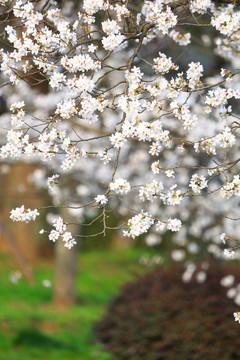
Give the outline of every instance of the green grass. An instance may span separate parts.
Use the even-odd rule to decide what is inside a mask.
[[[65,311],[57,311],[52,304],[52,288],[46,288],[41,284],[44,279],[53,280],[53,263],[36,264],[34,285],[30,286],[21,278],[17,284],[11,283],[8,278],[10,269],[14,268],[14,264],[10,262],[8,258],[2,257],[0,269],[0,360],[89,360],[93,359],[108,360],[113,359],[110,355],[102,350],[94,341],[95,336],[93,330],[94,323],[101,319],[110,299],[119,292],[120,286],[137,275],[147,271],[147,269],[140,266],[138,261],[143,252],[140,248],[121,251],[114,251],[100,250],[96,252],[83,253],[79,259],[78,293],[79,297],[78,304]],[[147,253],[151,256],[152,252],[147,249]]]

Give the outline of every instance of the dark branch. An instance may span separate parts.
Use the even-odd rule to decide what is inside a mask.
[[[232,4],[236,6],[240,5],[240,0],[212,0],[212,2],[220,5],[223,4]],[[170,4],[171,8],[176,8],[180,6],[185,6],[189,5],[190,1],[191,0],[180,0],[178,1],[174,1],[171,3]]]
[[[240,0],[213,0],[214,3],[221,4],[225,4],[223,3],[228,4],[233,4],[237,6],[240,5]]]

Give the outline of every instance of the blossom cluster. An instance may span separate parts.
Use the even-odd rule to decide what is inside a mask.
[[[204,14],[210,6],[211,6],[212,2],[211,0],[191,0],[190,5],[190,9],[192,12],[196,12],[202,14]]]
[[[184,46],[188,45],[191,41],[191,35],[190,33],[182,34],[179,32],[175,30],[171,30],[169,34],[170,37],[177,43],[182,46]]]
[[[232,315],[234,315],[235,321],[239,322],[240,324],[240,312],[236,312]]]
[[[187,74],[187,78],[189,81],[189,86],[191,89],[195,89],[198,84],[199,86],[200,82],[200,78],[203,74],[203,66],[198,62],[192,62],[188,65],[189,67],[189,68],[186,73]]]
[[[163,185],[161,182],[157,182],[155,179],[153,182],[145,185],[146,186],[141,186],[139,192],[139,196],[142,201],[148,200],[152,202],[154,200],[162,195],[164,198],[163,189]]]
[[[97,195],[97,197],[95,197],[96,204],[97,203],[100,205],[105,205],[108,201],[107,197],[104,195]]]
[[[208,186],[206,178],[202,175],[200,176],[197,174],[193,174],[189,186],[190,187],[191,187],[194,193],[200,193],[202,189],[206,188]]]
[[[167,229],[172,231],[175,232],[179,231],[181,227],[182,224],[180,220],[175,218],[173,219],[169,218],[171,219],[168,219]]]
[[[75,239],[72,236],[71,232],[67,231],[67,225],[64,223],[62,218],[60,216],[59,218],[55,218],[52,222],[53,226],[55,229],[52,229],[48,235],[49,239],[50,240],[54,242],[60,238],[58,237],[61,237],[64,243],[64,247],[70,249],[77,243]],[[43,228],[41,231],[40,229],[40,234],[42,234],[46,232]]]
[[[163,10],[163,5],[162,1],[146,1],[143,8],[143,12],[146,16],[146,21],[149,22],[154,22],[156,25],[157,30],[162,32],[163,34],[167,34],[170,29],[174,27],[177,23],[177,17],[173,12],[169,6],[166,6],[166,10]]]
[[[147,232],[154,223],[154,219],[146,212],[144,212],[142,211],[141,213],[135,216],[128,220],[128,224],[127,225],[128,229],[123,232],[123,235],[128,237],[132,237],[133,239],[138,236]]]
[[[20,101],[22,102],[16,102],[11,105],[10,109],[12,112],[16,112],[16,114],[12,114],[11,119],[11,125],[15,128],[21,127],[24,123],[24,118],[25,112],[23,109],[23,108],[25,105],[24,101]]]
[[[110,184],[110,189],[116,192],[116,193],[120,193],[123,194],[123,193],[127,194],[131,189],[131,187],[129,183],[126,179],[118,178],[119,179],[115,179],[113,183],[112,181]]]
[[[159,52],[159,56],[158,57],[153,59],[154,63],[154,68],[157,73],[165,73],[169,72],[170,69],[177,69],[176,65],[175,67],[174,65],[171,59],[172,58],[167,58],[167,56],[163,53]]]
[[[240,196],[240,180],[239,175],[235,175],[237,176],[234,176],[233,180],[223,185],[220,192],[222,197],[229,199],[232,195]]]
[[[211,23],[221,34],[229,36],[238,30],[240,22],[240,13],[238,12],[233,12],[231,7],[227,8],[226,8],[214,17],[212,18]]]
[[[22,154],[23,153],[27,154],[32,155],[34,151],[34,147],[29,141],[29,135],[24,135],[23,131],[15,131],[11,129],[11,130],[8,131],[7,136],[7,144],[1,147],[0,156],[3,160],[9,157],[14,158],[20,158]]]
[[[48,177],[47,184],[48,188],[51,190],[55,187],[53,186],[58,184],[58,180],[59,176],[60,175],[56,174],[50,177]]]
[[[178,118],[178,119],[183,121],[183,125],[184,129],[189,130],[191,130],[196,123],[198,122],[198,118],[197,115],[192,115],[189,109],[189,107],[188,105],[184,105],[180,106],[177,102],[178,101],[172,101],[170,105],[173,110],[174,115]]]
[[[228,259],[234,259],[235,255],[235,251],[233,249],[229,248],[230,249],[224,249],[224,256]]]
[[[16,209],[12,209],[10,213],[10,218],[14,221],[18,221],[27,223],[32,220],[35,221],[37,216],[39,216],[39,211],[36,209],[33,210],[29,209],[25,209],[24,205],[20,206],[22,207],[17,207]]]

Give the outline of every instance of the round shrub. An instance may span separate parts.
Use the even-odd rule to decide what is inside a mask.
[[[189,283],[182,282],[182,269],[175,266],[168,270],[159,269],[153,273],[146,276],[133,283],[126,284],[118,297],[113,300],[103,321],[97,325],[96,329],[98,340],[119,360],[205,360],[223,360],[240,359],[240,324],[234,321],[233,312],[238,311],[238,306],[225,295],[228,289],[220,284],[220,280],[229,273],[235,275],[234,287],[240,279],[239,270],[229,265],[223,269],[215,264],[207,270],[207,280],[201,284],[196,281],[196,271]]]

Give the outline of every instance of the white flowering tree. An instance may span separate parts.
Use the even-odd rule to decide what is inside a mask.
[[[219,257],[237,257],[239,223],[238,205],[240,192],[239,159],[239,120],[240,16],[239,1],[183,0],[177,1],[165,0],[145,1],[115,0],[83,0],[78,10],[71,8],[72,2],[65,11],[54,1],[12,1],[0,0],[1,7],[2,47],[0,52],[2,92],[11,113],[2,115],[1,146],[0,154],[2,161],[27,161],[38,163],[42,170],[33,176],[53,196],[53,205],[46,204],[45,211],[54,207],[75,212],[76,223],[81,224],[85,213],[96,217],[85,226],[91,226],[96,220],[102,224],[102,231],[89,236],[105,235],[107,231],[122,231],[123,236],[134,238],[149,231],[164,233],[166,231],[174,232],[177,242],[186,244],[187,234],[212,241],[209,250]],[[71,249],[82,235],[69,231],[72,224],[63,217],[50,215],[52,230],[43,229],[39,232],[48,236],[50,241],[63,241],[65,247]],[[36,219],[42,209],[28,209],[23,206],[11,210],[11,220],[28,222]],[[226,68],[220,67],[207,74],[204,68],[206,49],[221,58]],[[120,225],[113,228],[108,223],[113,211],[119,214]],[[41,84],[49,88],[45,94],[38,92]],[[227,243],[223,252],[220,242]],[[190,49],[197,44],[197,52]]]

